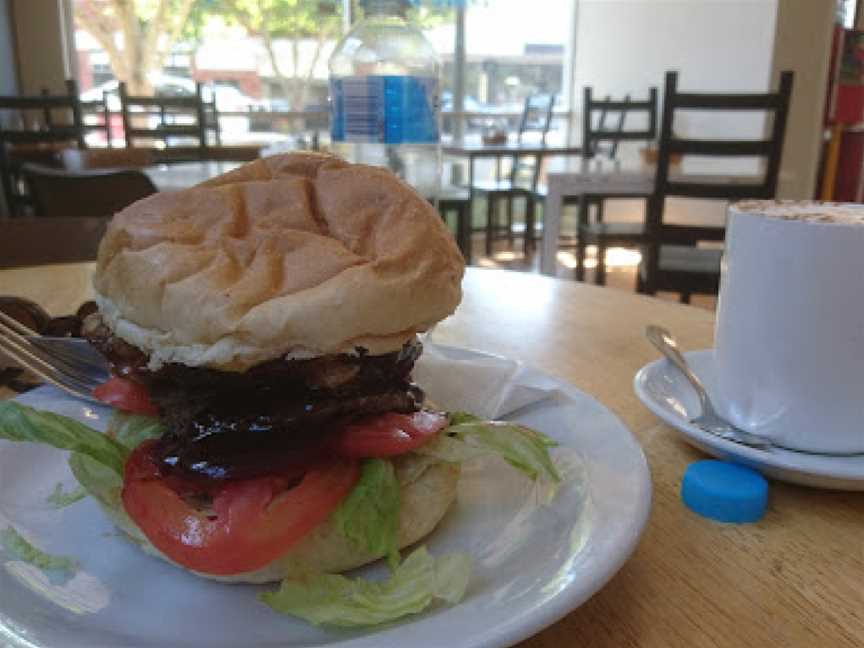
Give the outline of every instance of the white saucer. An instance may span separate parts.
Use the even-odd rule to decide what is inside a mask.
[[[682,374],[664,358],[644,366],[635,376],[634,385],[635,392],[644,405],[664,421],[681,432],[687,442],[716,457],[747,465],[771,477],[782,481],[827,489],[864,491],[864,455],[838,456],[811,454],[776,448],[766,451],[750,448],[707,433],[690,424],[689,420],[700,414],[700,408],[696,394]],[[710,396],[716,393],[715,370],[713,349],[688,352],[684,354],[693,371],[700,377]]]

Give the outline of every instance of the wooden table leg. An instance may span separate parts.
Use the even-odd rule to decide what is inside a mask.
[[[563,206],[563,198],[560,186],[555,176],[550,176],[548,184],[548,192],[544,212],[544,223],[541,250],[541,273],[551,276],[555,276],[556,272],[558,242],[560,233],[561,217]]]
[[[466,265],[472,264],[472,224],[471,226],[472,205],[471,201],[460,203],[457,213],[457,233],[459,245],[461,248]]]

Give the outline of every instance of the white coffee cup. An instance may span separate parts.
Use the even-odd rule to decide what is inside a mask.
[[[836,454],[864,453],[864,205],[779,201],[749,201],[730,206],[715,336],[715,357],[718,377],[717,410],[737,427],[764,436],[780,446],[808,452]]]

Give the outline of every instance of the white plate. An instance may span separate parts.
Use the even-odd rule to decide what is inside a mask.
[[[665,359],[660,359],[645,366],[635,375],[634,388],[642,403],[664,421],[683,433],[685,440],[713,456],[748,465],[775,479],[819,488],[864,491],[864,455],[838,456],[812,454],[777,448],[764,451],[744,446],[705,432],[690,424],[690,420],[700,414],[700,406],[694,390],[679,371]],[[684,355],[693,370],[704,384],[710,396],[716,393],[716,376],[713,349],[688,352]]]
[[[553,387],[547,399],[524,408],[513,418],[548,434],[560,442],[554,457],[568,477],[554,502],[544,508],[531,484],[498,459],[465,464],[456,505],[426,543],[433,555],[459,549],[474,556],[474,571],[465,601],[453,607],[440,606],[389,627],[356,632],[322,629],[275,613],[255,599],[256,592],[275,588],[218,584],[200,579],[144,554],[117,533],[90,498],[56,512],[44,502],[58,480],[74,486],[62,452],[35,445],[0,442],[0,528],[10,523],[46,551],[74,556],[82,569],[67,583],[48,583],[39,571],[0,554],[0,646],[184,646],[229,647],[325,645],[352,647],[461,647],[510,645],[541,630],[584,602],[613,576],[633,551],[647,519],[651,496],[650,478],[641,448],[623,424],[598,402],[566,383],[536,371],[521,369],[523,379]],[[52,389],[43,388],[19,398],[25,403],[78,418],[97,428],[104,424],[106,412],[69,398]],[[450,349],[445,353],[463,360],[489,358],[472,352]],[[382,565],[360,570],[364,574],[384,574]]]

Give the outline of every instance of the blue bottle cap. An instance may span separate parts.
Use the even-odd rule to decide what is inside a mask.
[[[681,497],[688,508],[702,516],[722,522],[743,523],[758,521],[764,515],[767,504],[768,484],[764,477],[752,469],[739,465],[716,460],[703,460],[691,464],[685,472],[681,489]]]

